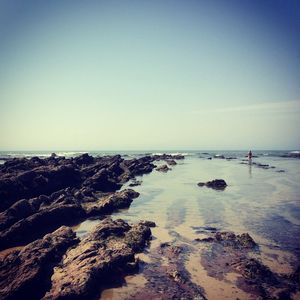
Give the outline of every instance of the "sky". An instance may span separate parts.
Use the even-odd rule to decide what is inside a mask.
[[[140,150],[163,149],[283,149],[300,150],[300,0],[229,0],[225,1],[177,0],[114,0],[82,1],[70,0],[34,1],[0,0],[0,150]]]

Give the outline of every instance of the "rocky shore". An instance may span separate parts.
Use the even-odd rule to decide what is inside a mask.
[[[136,176],[149,173],[156,168],[154,162],[160,160],[169,161],[175,157],[169,155],[155,156],[147,156],[136,159],[125,159],[120,156],[93,157],[87,154],[72,158],[59,157],[53,154],[50,158],[42,159],[38,157],[9,159],[0,168],[0,250],[26,245],[24,248],[9,251],[0,257],[0,299],[18,299],[22,296],[29,299],[87,298],[91,296],[95,284],[104,283],[116,276],[136,268],[137,263],[133,255],[142,250],[151,236],[150,228],[155,223],[145,221],[131,226],[122,220],[113,221],[105,216],[121,208],[127,208],[139,194],[131,189],[119,189],[128,181],[137,182]],[[77,224],[90,217],[97,217],[104,220],[81,242],[68,226]],[[98,286],[96,290],[98,294],[102,288]],[[174,159],[183,159],[179,156]]]
[[[241,299],[249,297],[255,299],[291,299],[294,294],[299,293],[299,266],[291,273],[282,274],[278,273],[264,263],[260,247],[248,233],[236,234],[211,226],[189,226],[181,232],[175,230],[184,222],[186,211],[179,206],[187,199],[183,198],[167,209],[167,232],[161,242],[154,230],[161,231],[159,220],[145,220],[130,224],[121,219],[114,220],[109,216],[120,208],[128,208],[139,193],[130,188],[142,184],[140,176],[155,171],[171,173],[155,175],[163,177],[172,176],[172,170],[178,168],[177,163],[184,156],[159,155],[130,159],[125,159],[118,155],[114,156],[95,157],[85,154],[77,157],[68,159],[54,155],[45,159],[34,157],[30,159],[23,158],[7,160],[0,168],[0,251],[0,299],[97,299],[111,287],[121,286],[122,294],[126,275],[135,273],[139,270],[145,282],[130,293],[129,297],[123,294],[125,299],[218,299],[223,295],[211,294],[210,290],[214,283],[227,290],[226,293]],[[70,226],[76,225],[90,218],[97,219],[97,225],[88,233],[80,239]],[[228,185],[222,178],[206,182],[199,182],[197,186],[221,191],[220,193],[212,191],[211,194],[226,195],[222,192]],[[158,221],[158,227],[153,229],[154,237],[150,247],[145,249],[151,242],[151,228],[156,226],[153,221]],[[205,192],[200,187],[198,193]],[[156,160],[161,162],[156,167]]]

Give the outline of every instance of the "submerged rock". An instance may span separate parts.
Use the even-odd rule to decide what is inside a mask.
[[[256,247],[257,247],[257,245],[252,238],[248,233],[244,233],[240,235],[237,235],[232,232],[216,232],[215,237],[216,241],[221,242],[225,245],[227,246],[231,246],[235,248],[248,248],[252,249]]]
[[[177,245],[177,243],[167,242],[154,249],[150,255],[151,263],[147,263],[143,265],[143,274],[147,280],[144,286],[137,290],[134,294],[129,297],[132,299],[202,299],[206,299],[203,289],[195,284],[185,266],[188,253],[190,250],[188,245],[186,244]]]
[[[122,220],[113,220],[107,218],[102,221],[88,237],[81,241],[77,247],[68,251],[59,267],[55,268],[54,274],[52,277],[52,286],[43,299],[89,299],[90,296],[95,293],[95,287],[99,291],[99,287],[105,283],[110,282],[116,274],[124,272],[132,267],[132,263],[135,263],[134,253],[142,250],[151,236],[151,231],[146,225],[138,224],[131,226]]]
[[[43,239],[37,240],[29,244],[20,251],[14,251],[6,257],[0,259],[0,299],[40,299],[49,287],[49,279],[51,275],[53,267],[53,264],[58,263],[67,249],[67,248],[79,242],[75,234],[70,228],[63,226],[52,233],[45,235]]]
[[[237,279],[234,283],[238,288],[249,294],[249,298],[262,299],[292,299],[291,295],[299,288],[299,282],[294,280],[294,276],[288,276],[276,273],[262,263],[258,246],[248,233],[237,235],[231,232],[218,232],[205,239],[198,239],[198,242],[205,243],[205,246],[201,248],[200,252],[201,264],[205,269],[208,275],[217,279],[227,281],[227,274],[234,274],[238,275]]]
[[[201,182],[200,181],[197,185],[201,187],[204,186],[208,187],[209,188],[220,190],[224,190],[227,186],[227,183],[222,179],[214,179],[216,180],[209,181],[205,183]]]
[[[168,165],[172,166],[173,165],[177,165],[177,162],[173,159],[166,159],[168,160],[164,160],[166,161]]]
[[[287,157],[296,158],[300,158],[300,151],[292,151],[287,154],[285,155],[280,156],[283,157]]]
[[[142,184],[142,181],[134,180],[128,185],[131,187],[138,186]]]
[[[152,156],[154,160],[181,160],[185,159],[185,156],[182,154],[157,154]]]
[[[156,223],[152,221],[149,221],[143,220],[139,222],[139,224],[144,225],[150,227],[156,227]]]
[[[225,156],[223,155],[217,154],[213,156],[215,157],[213,158],[221,159],[225,159]]]
[[[165,163],[164,165],[157,167],[156,170],[160,172],[168,172],[168,171],[173,169],[169,168]]]

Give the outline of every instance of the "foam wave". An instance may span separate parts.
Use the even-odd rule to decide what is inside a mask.
[[[158,152],[150,154],[153,156],[156,155],[161,155],[165,154],[173,156],[179,156],[177,155],[186,156],[191,155],[191,153],[181,152]]]

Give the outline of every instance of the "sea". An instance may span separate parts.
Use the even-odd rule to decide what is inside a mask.
[[[143,254],[145,260],[151,256],[151,252],[162,243],[170,242],[175,243],[182,243],[183,236],[185,243],[192,243],[200,235],[194,228],[215,228],[219,231],[231,231],[237,234],[248,233],[259,246],[261,253],[259,259],[274,272],[282,274],[290,274],[300,263],[300,159],[296,157],[300,152],[284,150],[280,151],[262,150],[252,151],[253,157],[250,163],[247,158],[248,151],[167,151],[160,150],[156,151],[92,151],[87,153],[94,156],[121,154],[125,159],[163,153],[184,155],[185,159],[177,161],[177,165],[171,166],[172,170],[164,174],[155,170],[151,173],[137,178],[142,184],[133,188],[141,195],[131,203],[130,208],[121,210],[113,214],[112,218],[121,218],[131,223],[141,220],[150,220],[155,222],[157,226],[152,229],[153,238],[149,247]],[[206,273],[200,263],[195,267],[195,257],[189,257],[186,262],[186,269],[190,272],[192,280],[203,287],[209,299],[220,299],[247,298],[236,286],[230,278],[221,283]],[[146,283],[142,268],[137,275],[126,276],[124,284],[120,287],[109,287],[102,294],[102,299],[120,299],[129,298]],[[0,152],[1,163],[11,157],[30,157],[34,156],[45,157],[49,156],[53,151],[44,151],[36,152],[32,151],[16,152]],[[85,236],[99,223],[99,219],[90,219],[79,224],[73,228],[81,239]],[[196,183],[209,181],[215,179],[224,179],[228,186],[223,190],[215,190],[205,187],[199,187]],[[56,151],[57,155],[68,157],[76,156],[87,152],[83,151],[62,152]],[[130,181],[121,188],[129,188]],[[166,163],[161,160],[157,165]],[[214,289],[209,288],[214,285]]]

